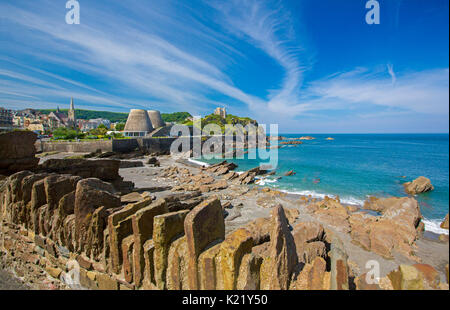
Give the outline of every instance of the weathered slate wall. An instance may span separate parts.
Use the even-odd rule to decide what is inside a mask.
[[[288,289],[295,286],[294,276],[299,263],[294,238],[288,227],[288,220],[283,207],[278,206],[273,209],[271,219],[260,219],[225,236],[223,209],[219,200],[215,196],[198,204],[191,210],[188,204],[162,199],[154,201],[149,196],[136,203],[122,205],[116,191],[112,185],[95,178],[84,178],[66,174],[44,173],[35,174],[28,171],[21,171],[2,181],[0,189],[0,220],[2,224],[1,234],[3,249],[11,255],[18,255],[24,249],[32,249],[28,255],[37,255],[44,261],[45,269],[63,280],[65,272],[75,261],[79,268],[81,285],[93,289],[258,289]],[[340,287],[348,288],[348,269],[346,261],[340,258],[340,264],[330,264],[341,270],[334,273],[323,270],[318,280],[324,288],[329,288],[334,274],[339,275]],[[19,242],[26,242],[28,247],[21,246]]]
[[[261,218],[225,235],[223,209],[219,199],[214,196],[202,201],[202,196],[194,206],[170,199],[153,200],[149,195],[135,203],[123,205],[112,184],[97,179],[63,174],[22,171],[0,181],[0,253],[12,258],[13,262],[22,264],[22,274],[26,275],[33,268],[40,268],[52,277],[68,284],[68,276],[75,280],[76,288],[84,287],[92,289],[223,289],[227,290],[244,289],[281,289],[316,290],[379,289],[438,288],[439,281],[430,281],[422,275],[423,270],[429,270],[428,265],[403,266],[380,280],[380,284],[366,284],[364,275],[354,278],[342,243],[337,236],[316,222],[302,222],[292,229],[289,224],[298,214],[295,209],[286,209],[279,205],[273,206],[270,218]],[[408,278],[412,271],[417,277],[413,279]]]

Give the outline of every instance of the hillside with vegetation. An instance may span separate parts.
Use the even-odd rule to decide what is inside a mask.
[[[87,120],[101,118],[110,120],[112,123],[121,122],[126,122],[126,121],[128,117],[128,113],[117,112],[99,111],[87,110],[75,109],[75,111],[77,119]],[[41,109],[37,111],[39,111],[44,114],[49,114],[50,112],[54,112],[57,110],[55,109]],[[69,109],[60,109],[60,111],[66,114],[67,114],[68,110]]]
[[[186,121],[186,119],[192,117],[192,116],[190,113],[186,112],[176,112],[172,113],[161,113],[161,116],[164,122],[169,122],[182,123]]]
[[[211,124],[215,124],[219,126],[223,132],[221,133],[225,133],[225,125],[229,124],[230,125],[235,125],[239,124],[243,126],[244,127],[250,124],[252,124],[257,127],[258,125],[257,121],[252,119],[248,117],[241,117],[230,114],[227,115],[226,118],[222,118],[221,116],[213,114],[210,114],[201,119],[201,125],[203,128],[207,125]],[[187,121],[183,124],[189,125],[193,125],[193,121]]]
[[[86,120],[91,119],[102,118],[110,120],[113,123],[119,122],[120,123],[125,123],[128,117],[128,113],[118,112],[99,111],[75,109],[77,119],[81,119]],[[191,114],[187,112],[175,112],[173,113],[162,113],[161,115],[162,119],[166,122],[170,122],[183,123],[189,117],[191,117]],[[48,114],[57,110],[55,109],[39,109],[39,111],[44,114]],[[67,114],[68,109],[61,109],[62,112]]]

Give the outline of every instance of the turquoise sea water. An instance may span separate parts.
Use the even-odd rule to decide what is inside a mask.
[[[378,197],[399,196],[406,196],[402,183],[413,180],[419,176],[427,176],[435,187],[434,191],[422,194],[416,196],[425,219],[426,229],[439,232],[439,224],[449,211],[449,134],[315,134],[315,140],[305,140],[302,145],[284,147],[278,150],[278,159],[277,174],[261,181],[261,185],[272,187],[289,192],[320,197],[327,195],[339,195],[342,202],[360,204],[371,194]],[[239,165],[237,171],[244,171],[259,165],[260,161],[256,159],[227,159]],[[297,175],[286,177],[281,175],[290,170],[294,170]],[[301,137],[300,133],[281,135],[288,138]],[[203,161],[211,163],[220,161],[220,159]],[[283,176],[278,181],[273,180],[278,176]],[[326,140],[327,137],[334,137],[332,141]]]

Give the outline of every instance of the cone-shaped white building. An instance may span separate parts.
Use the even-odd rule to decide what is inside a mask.
[[[148,110],[150,111],[147,111],[153,128],[155,129],[166,126],[165,125],[165,122],[163,121],[161,116],[160,111],[152,110]]]
[[[153,127],[148,114],[147,111],[139,109],[131,109],[126,123],[123,132],[125,136],[132,137],[144,136],[153,131]]]

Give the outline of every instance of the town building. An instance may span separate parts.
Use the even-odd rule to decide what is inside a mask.
[[[68,117],[67,115],[60,111],[59,107],[56,108],[58,109],[54,112],[50,112],[49,117],[50,118],[53,120],[54,127],[51,128],[66,127],[68,123]]]
[[[96,129],[97,128],[101,125],[105,125],[108,130],[111,126],[111,124],[110,120],[101,118],[97,118],[99,119],[92,119],[85,121],[80,122],[80,129],[84,132],[85,132]]]
[[[52,119],[51,124],[52,122],[52,127],[50,128],[66,127],[73,128],[78,128],[75,112],[74,103],[73,98],[71,98],[70,108],[69,108],[67,116],[64,112],[63,114],[60,110],[58,106],[56,112],[50,112],[49,117],[50,118]]]
[[[43,134],[49,129],[47,125],[45,123],[38,121],[34,121],[28,125],[27,129],[34,132],[38,134]]]
[[[217,107],[214,112],[215,115],[219,115],[222,118],[226,118],[226,109],[224,108]]]
[[[13,111],[11,110],[0,107],[0,131],[7,131],[12,130],[13,126]]]

